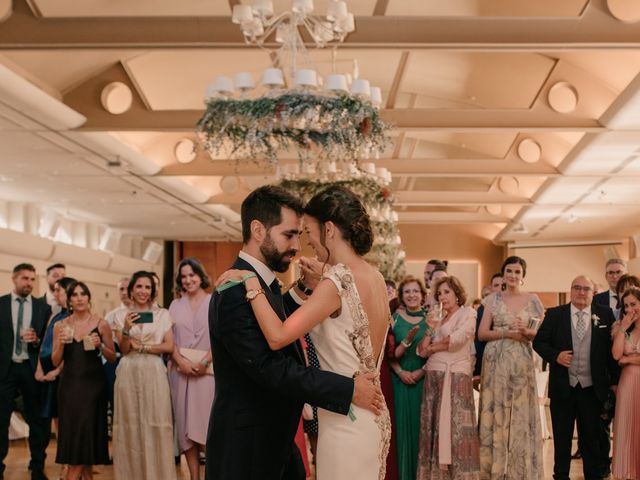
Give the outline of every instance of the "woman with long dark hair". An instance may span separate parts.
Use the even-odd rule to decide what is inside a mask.
[[[510,256],[503,263],[501,271],[505,287],[503,291],[494,293],[487,297],[478,335],[479,340],[487,342],[483,355],[479,420],[481,477],[485,479],[542,480],[544,474],[542,452],[542,436],[532,347],[531,343],[543,318],[544,309],[537,295],[522,291],[527,265],[522,257]]]
[[[640,328],[640,289],[636,287],[631,287],[624,292],[620,298],[622,304],[621,319],[615,323],[612,330],[613,338],[612,355],[622,368],[616,392],[616,404],[614,420],[614,427],[612,467],[612,476],[618,480],[640,480],[640,474]]]
[[[53,349],[51,357],[52,364],[57,367],[64,361],[58,389],[59,430],[56,463],[69,465],[65,480],[89,480],[93,478],[92,465],[109,464],[107,417],[107,381],[100,357],[102,355],[109,362],[115,362],[115,351],[110,327],[105,320],[91,313],[91,293],[86,284],[75,280],[67,287],[67,296],[70,315],[54,325]]]
[[[321,368],[346,376],[378,372],[389,325],[389,307],[385,283],[381,274],[362,257],[369,252],[373,243],[373,235],[370,220],[359,198],[345,187],[334,186],[317,193],[304,208],[304,227],[309,243],[320,261],[328,266],[321,281],[306,302],[283,322],[277,315],[266,297],[259,281],[254,272],[233,270],[226,272],[217,282],[244,281],[254,313],[271,349],[277,350],[292,343],[309,331],[317,352]],[[319,409],[319,430],[316,465],[317,479],[322,480],[367,480],[384,478],[391,428],[388,412],[381,396],[378,402],[379,415],[352,405],[350,414],[346,416]]]
[[[156,296],[156,286],[151,272],[139,271],[132,276],[127,289],[132,303],[129,309],[118,312],[114,323],[117,337],[123,356],[117,368],[114,396],[113,454],[114,478],[121,480],[137,479],[142,480],[176,480],[174,458],[173,426],[169,385],[166,367],[160,355],[173,353],[174,347],[171,317],[166,309],[154,307],[153,303]]]

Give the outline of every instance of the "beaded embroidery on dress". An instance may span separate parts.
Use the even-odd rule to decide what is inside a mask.
[[[360,480],[385,479],[386,463],[391,434],[391,423],[386,404],[381,415],[377,416],[370,412],[352,405],[349,417],[319,409],[319,430],[317,472],[317,480]],[[345,265],[339,264],[330,268],[324,276],[335,284],[341,298],[341,312],[335,317],[328,318],[313,329],[311,334],[322,369],[352,377],[356,373],[379,372],[381,358],[375,358],[369,332],[369,322],[358,293],[352,273]]]

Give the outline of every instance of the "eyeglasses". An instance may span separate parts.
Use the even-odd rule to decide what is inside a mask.
[[[621,270],[617,270],[615,271],[606,271],[606,275],[610,275],[611,276],[616,275],[620,275],[624,272]]]
[[[592,287],[586,286],[574,285],[570,288],[575,291],[578,292],[582,292],[587,293],[593,290]]]

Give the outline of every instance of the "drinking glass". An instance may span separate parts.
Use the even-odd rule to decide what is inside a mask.
[[[65,339],[63,339],[63,343],[73,343],[74,327],[68,324],[63,326],[63,331],[65,334]]]

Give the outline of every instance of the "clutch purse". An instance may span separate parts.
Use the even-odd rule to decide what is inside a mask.
[[[179,353],[188,360],[196,364],[200,364],[200,363],[206,356],[208,352],[203,350],[194,349],[186,348],[179,348]],[[212,362],[210,362],[207,367],[205,372],[209,375],[213,375],[213,369]]]

